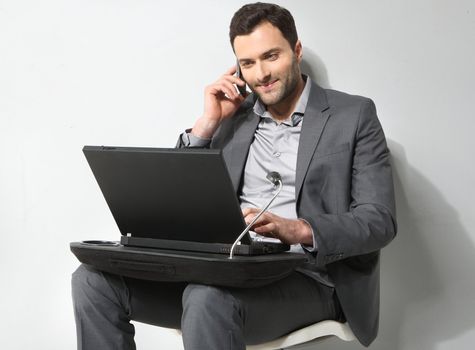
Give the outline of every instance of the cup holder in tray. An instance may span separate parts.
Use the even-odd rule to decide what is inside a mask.
[[[81,244],[85,245],[96,246],[119,246],[120,244],[120,243],[116,241],[98,240],[86,240],[81,242]]]

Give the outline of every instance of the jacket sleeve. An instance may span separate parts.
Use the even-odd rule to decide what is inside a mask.
[[[180,134],[176,145],[175,148],[208,148],[211,142],[211,139],[206,139],[195,136],[191,133],[191,127],[190,129],[186,129],[182,134]]]
[[[353,256],[367,254],[379,250],[391,241],[396,233],[396,227],[394,193],[392,175],[389,152],[383,131],[376,114],[376,108],[371,100],[365,99],[360,109],[352,149],[353,156],[351,164],[348,168],[350,183],[350,196],[346,210],[339,213],[314,213],[301,217],[308,221],[313,229],[315,243],[318,248],[316,254],[316,264],[320,266]]]

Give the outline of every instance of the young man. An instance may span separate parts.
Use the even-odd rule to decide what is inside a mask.
[[[253,227],[257,239],[263,236],[275,238],[292,245],[292,250],[307,255],[308,263],[285,279],[261,288],[247,289],[227,288],[179,283],[163,283],[134,280],[106,274],[82,265],[73,275],[73,296],[80,349],[134,349],[132,320],[182,329],[185,349],[245,349],[245,344],[268,341],[307,325],[326,319],[346,320],[361,343],[368,346],[377,334],[379,311],[379,250],[393,239],[396,231],[392,178],[385,138],[371,100],[321,88],[300,72],[302,49],[291,13],[277,5],[257,3],[244,6],[233,17],[230,28],[230,40],[242,73],[242,79],[235,76],[236,67],[231,68],[205,91],[205,110],[193,127],[179,138],[179,147],[209,147],[222,149],[232,179],[241,202],[246,223],[250,221],[273,194],[265,175],[270,171],[278,171],[283,178],[284,188],[271,210],[262,216]],[[235,85],[243,86],[247,83],[252,93],[246,97],[238,94]]]

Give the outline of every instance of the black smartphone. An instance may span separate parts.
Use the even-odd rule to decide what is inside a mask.
[[[242,80],[245,81],[242,76],[241,70],[240,67],[239,62],[236,62],[236,77],[237,77]],[[246,94],[246,85],[242,86],[238,85],[236,85],[239,92],[242,96],[245,96]]]

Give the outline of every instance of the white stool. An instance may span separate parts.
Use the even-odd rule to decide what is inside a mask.
[[[316,341],[320,338],[330,336],[335,336],[345,341],[350,341],[355,340],[355,337],[347,323],[342,323],[331,320],[325,320],[295,331],[285,336],[262,344],[254,345],[250,345],[245,348],[248,350],[274,350],[281,349],[299,344],[306,343],[312,341]],[[181,336],[181,331],[176,330],[177,335]]]
[[[247,346],[246,350],[272,350],[281,349],[299,344],[315,341],[319,338],[330,336],[336,336],[345,341],[351,341],[355,339],[354,335],[347,323],[342,323],[331,320],[325,320],[295,331],[287,335],[272,341],[266,343],[255,345]]]

